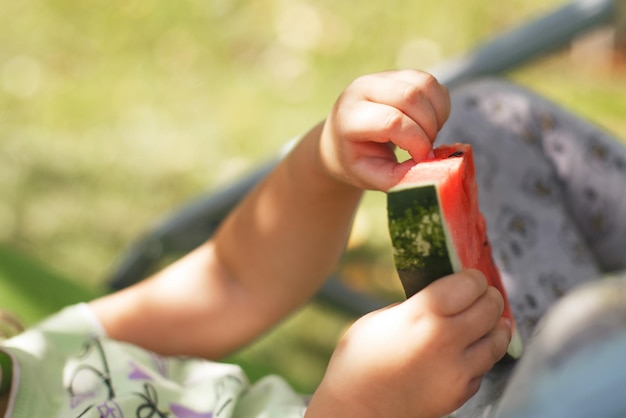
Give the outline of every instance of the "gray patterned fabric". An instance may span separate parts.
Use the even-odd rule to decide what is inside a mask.
[[[572,289],[601,276],[605,272],[626,269],[626,147],[608,134],[540,97],[519,87],[500,80],[481,80],[452,91],[452,113],[438,139],[437,144],[457,142],[471,143],[474,148],[480,206],[487,222],[488,233],[522,340],[528,345],[537,324],[553,304]],[[484,380],[480,392],[454,416],[477,417],[489,416],[496,401],[504,389],[515,363],[499,364]]]
[[[531,341],[526,354],[520,361],[506,385],[506,391],[488,416],[494,418],[522,418],[539,417],[562,418],[613,418],[626,416],[626,369],[623,365],[626,348],[626,274],[594,281],[577,288],[556,304],[541,321]]]

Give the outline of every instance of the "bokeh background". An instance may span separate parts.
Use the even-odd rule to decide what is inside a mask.
[[[356,3],[331,0],[123,0],[19,0],[0,4],[0,244],[83,286],[99,287],[126,247],[142,233],[185,201],[229,183],[277,152],[285,142],[322,119],[344,87],[358,75],[389,69],[414,67],[428,69],[563,3],[559,0],[441,0],[437,1],[371,0]],[[626,69],[612,54],[606,33],[601,31],[574,43],[572,47],[511,72],[508,77],[531,88],[626,139]],[[301,391],[312,391],[322,374],[333,344],[351,320],[321,307],[312,305],[300,311],[264,339],[232,358],[241,361],[254,379],[266,372],[280,372]],[[350,251],[358,255],[346,270],[356,285],[393,293],[397,286],[391,263],[381,196],[369,193],[357,218]]]

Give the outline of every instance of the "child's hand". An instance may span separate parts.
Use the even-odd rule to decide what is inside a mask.
[[[479,271],[469,270],[437,280],[405,302],[372,313],[358,320],[341,340],[332,358],[325,376],[309,407],[306,417],[392,417],[397,418],[440,417],[457,409],[479,389],[481,378],[506,352],[511,335],[510,324],[500,318],[503,308],[503,298],[495,288],[489,287],[484,276]]]
[[[386,72],[360,77],[347,87],[337,101],[325,124],[321,139],[321,151],[323,163],[335,178],[361,188],[386,191],[400,180],[409,168],[427,156],[438,133],[449,115],[450,103],[447,89],[429,74],[414,70]],[[413,157],[404,163],[399,163],[394,152],[395,145],[405,150]]]

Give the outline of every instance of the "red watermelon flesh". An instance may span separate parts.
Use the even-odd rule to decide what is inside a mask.
[[[486,232],[486,223],[479,209],[474,163],[471,144],[457,144],[439,146],[433,150],[434,156],[414,166],[397,185],[390,190],[387,198],[390,234],[394,250],[394,260],[407,297],[413,294],[433,281],[446,275],[468,268],[479,269],[487,278],[489,283],[500,291],[506,301],[503,316],[509,319],[513,325],[514,337],[509,348],[509,355],[516,358],[521,355],[521,343],[498,269],[492,257],[491,247]]]

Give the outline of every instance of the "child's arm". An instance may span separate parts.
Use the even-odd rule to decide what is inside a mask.
[[[166,354],[186,354],[217,358],[243,345],[264,331],[312,296],[335,267],[345,245],[354,212],[364,188],[386,190],[399,180],[413,162],[399,164],[392,149],[396,145],[408,150],[416,162],[428,154],[439,129],[449,114],[449,100],[446,89],[431,76],[417,71],[397,71],[366,76],[356,80],[341,95],[325,123],[314,128],[276,168],[229,216],[213,239],[167,269],[133,287],[93,302],[92,307],[111,336]]]
[[[344,249],[354,212],[363,191],[331,179],[316,160],[320,126],[313,129],[269,175],[226,219],[214,238],[154,276],[129,288],[95,301],[91,305],[111,337],[130,342],[163,354],[190,355],[218,359],[253,339],[310,298],[332,271]]]
[[[379,418],[383,417],[412,418],[441,417],[457,409],[479,389],[481,378],[506,352],[511,336],[511,326],[502,318],[503,300],[501,295],[494,287],[489,287],[484,276],[479,271],[465,271],[436,281],[403,303],[374,312],[358,320],[345,335],[334,353],[324,379],[312,399],[305,418]]]

